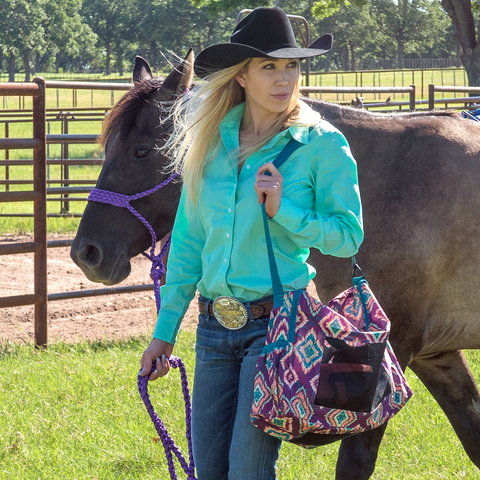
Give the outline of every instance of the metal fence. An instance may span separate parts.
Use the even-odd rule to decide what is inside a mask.
[[[34,177],[33,190],[17,192],[0,192],[0,202],[15,202],[34,201],[34,241],[22,244],[0,245],[0,254],[34,253],[34,294],[0,298],[0,307],[7,307],[29,305],[35,305],[35,340],[37,345],[45,345],[47,341],[47,249],[46,206],[46,171],[45,167],[46,155],[45,118],[45,80],[37,77],[32,84],[0,84],[0,95],[24,95],[33,97],[33,138],[12,138],[0,139],[0,149],[20,149],[33,148],[33,159]]]
[[[0,193],[0,202],[34,202],[34,237],[32,242],[0,244],[0,255],[27,253],[34,253],[34,293],[30,295],[21,295],[0,298],[0,308],[29,305],[35,305],[35,343],[40,346],[47,345],[47,305],[49,301],[122,293],[151,290],[153,285],[139,285],[47,294],[47,248],[70,246],[72,240],[54,241],[47,242],[47,196],[53,194],[63,195],[63,201],[85,200],[85,198],[68,197],[69,195],[89,192],[93,185],[74,186],[68,175],[59,181],[60,187],[50,187],[46,174],[48,163],[46,154],[48,144],[58,143],[67,146],[63,151],[65,158],[53,161],[65,167],[80,161],[70,161],[68,157],[68,145],[78,143],[91,143],[97,140],[97,134],[88,134],[76,135],[68,133],[68,125],[60,134],[50,135],[46,133],[47,112],[45,106],[45,88],[124,90],[131,88],[131,84],[106,84],[66,82],[46,82],[41,78],[36,78],[33,83],[24,84],[0,83],[0,96],[13,95],[33,97],[33,108],[29,121],[33,122],[33,138],[0,138],[0,149],[7,151],[15,149],[34,149],[33,160],[1,160],[0,165],[33,164],[33,179],[23,183],[34,189],[23,191],[10,191],[8,188],[13,182],[2,181],[7,191]],[[435,98],[435,92],[471,95],[480,93],[480,88],[436,86],[432,84],[429,88],[429,100],[417,100],[415,96],[415,84],[408,87],[359,87],[355,88],[317,87],[301,88],[302,93],[318,95],[327,93],[346,94],[355,94],[354,100],[359,100],[361,95],[368,93],[403,93],[409,95],[409,100],[405,102],[378,102],[368,103],[355,101],[355,107],[367,108],[386,107],[413,110],[424,105],[430,109],[439,104],[446,108],[477,108],[480,96],[465,96],[454,98]],[[97,161],[81,160],[82,164],[90,164]],[[60,120],[69,123],[68,115]]]
[[[33,124],[33,138],[0,138],[0,150],[34,149],[33,160],[28,163],[33,164],[33,179],[26,184],[33,186],[33,190],[0,192],[0,202],[34,202],[34,242],[8,243],[0,243],[0,255],[34,253],[34,295],[19,295],[0,298],[0,308],[15,307],[29,305],[35,305],[34,328],[34,338],[37,346],[45,346],[48,340],[47,321],[47,306],[49,301],[80,298],[84,297],[153,290],[153,284],[127,286],[55,293],[48,294],[47,285],[47,248],[71,246],[72,240],[47,241],[47,195],[54,193],[65,195],[76,193],[82,188],[87,193],[93,187],[76,187],[64,184],[72,181],[63,182],[62,186],[55,188],[47,188],[46,169],[47,171],[46,150],[48,143],[59,143],[64,144],[96,142],[97,134],[75,135],[66,132],[56,135],[46,135],[46,127],[45,88],[92,88],[124,90],[131,88],[129,84],[118,85],[114,84],[103,85],[79,83],[59,86],[59,82],[46,82],[41,78],[36,78],[33,82],[24,84],[0,83],[0,96],[13,95],[33,97],[33,108],[31,120]]]

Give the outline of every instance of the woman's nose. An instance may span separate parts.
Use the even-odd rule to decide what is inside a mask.
[[[288,76],[287,72],[281,71],[280,71],[278,76],[277,79],[277,84],[282,85],[283,85],[288,83]]]

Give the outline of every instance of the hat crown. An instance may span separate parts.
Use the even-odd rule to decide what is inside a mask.
[[[291,23],[284,11],[277,7],[270,8],[264,7],[259,7],[254,10],[239,23],[234,30],[230,38],[231,43],[241,44],[253,47],[266,53],[283,48],[298,48]]]

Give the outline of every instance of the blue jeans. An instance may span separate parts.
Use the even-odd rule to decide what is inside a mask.
[[[248,321],[244,327],[236,331],[229,330],[220,325],[216,318],[201,314],[197,332],[195,376],[192,399],[192,430],[194,458],[198,480],[272,480],[276,479],[275,466],[281,445],[281,441],[264,433],[253,425],[250,420],[250,413],[253,400],[253,386],[256,363],[264,344],[268,326],[268,318]]]

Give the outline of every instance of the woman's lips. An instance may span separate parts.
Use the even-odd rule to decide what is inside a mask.
[[[275,99],[280,100],[287,100],[289,98],[289,94],[287,93],[283,94],[276,94],[272,95]]]

